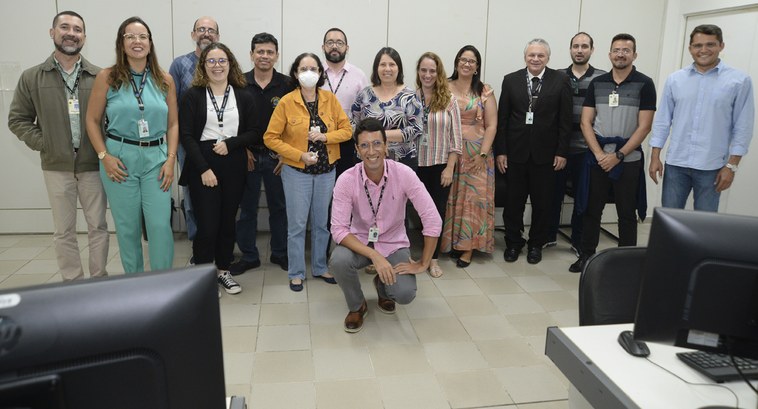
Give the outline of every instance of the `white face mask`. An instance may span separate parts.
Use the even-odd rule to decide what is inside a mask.
[[[298,74],[298,79],[301,86],[305,88],[314,88],[318,82],[320,77],[318,73],[311,71],[306,71]]]

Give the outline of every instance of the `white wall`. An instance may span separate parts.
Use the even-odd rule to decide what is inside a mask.
[[[83,15],[87,25],[87,43],[83,51],[87,58],[101,66],[113,64],[115,33],[122,20],[137,13],[151,26],[160,62],[166,69],[174,57],[191,51],[194,47],[189,35],[194,20],[201,15],[211,15],[219,21],[222,42],[228,44],[246,69],[250,69],[249,52],[251,35],[264,30],[273,34],[280,40],[280,62],[277,69],[286,72],[295,56],[307,50],[319,54],[324,30],[336,25],[347,32],[350,48],[348,59],[369,74],[376,50],[387,45],[395,47],[403,58],[407,84],[413,84],[416,59],[424,51],[435,51],[442,57],[450,73],[455,52],[464,44],[474,44],[483,54],[483,79],[499,92],[503,75],[523,66],[523,46],[533,37],[544,37],[552,46],[551,68],[562,68],[569,65],[568,44],[570,37],[579,30],[590,32],[597,42],[592,64],[608,70],[607,52],[611,37],[618,32],[629,32],[638,38],[638,69],[654,78],[660,88],[666,75],[675,69],[680,56],[683,15],[718,8],[741,7],[748,3],[731,0],[713,1],[643,0],[633,3],[617,0],[531,0],[527,9],[519,3],[499,0],[323,0],[221,0],[214,2],[195,0],[133,0],[126,2],[106,2],[90,0],[29,0],[22,4],[0,1],[0,14],[7,17],[0,30],[4,42],[0,59],[0,114],[5,122],[13,88],[21,71],[44,60],[53,50],[47,31],[56,12],[71,9]],[[19,232],[48,232],[53,229],[37,153],[29,151],[5,126],[0,126],[0,198],[0,233]],[[653,186],[650,197],[653,201],[658,197]]]

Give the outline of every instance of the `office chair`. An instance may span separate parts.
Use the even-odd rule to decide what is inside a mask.
[[[634,322],[646,251],[646,247],[617,247],[607,249],[597,253],[588,260],[581,274],[579,286],[579,326],[627,323]]]

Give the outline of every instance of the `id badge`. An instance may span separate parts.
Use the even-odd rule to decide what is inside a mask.
[[[79,114],[80,112],[80,108],[78,99],[77,99],[72,98],[68,99],[68,110],[69,114]]]
[[[375,243],[378,241],[379,235],[379,231],[378,227],[374,226],[369,229],[368,234],[368,242]]]
[[[420,139],[420,145],[424,146],[428,145],[428,137],[425,133]]]
[[[141,138],[145,138],[150,136],[149,133],[149,127],[148,122],[144,119],[140,119],[138,122],[139,137]]]
[[[528,112],[527,111],[526,116],[525,124],[529,125],[533,124],[534,120],[534,113],[532,112]]]
[[[310,128],[310,132],[315,132],[320,133],[320,127],[318,126],[311,126]]]
[[[609,95],[609,107],[618,107],[619,105],[619,94],[613,93]]]

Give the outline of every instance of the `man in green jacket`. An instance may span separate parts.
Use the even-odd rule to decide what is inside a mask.
[[[84,19],[74,11],[63,11],[55,16],[49,33],[55,47],[53,54],[43,63],[28,69],[21,75],[9,110],[8,125],[10,130],[33,150],[40,152],[41,165],[50,201],[55,231],[53,237],[60,274],[65,281],[82,278],[84,274],[76,235],[77,197],[80,201],[88,227],[89,251],[89,272],[92,277],[105,276],[109,242],[106,220],[106,198],[98,172],[99,165],[97,155],[89,142],[83,117],[87,110],[87,103],[98,68],[79,55],[86,38]]]

